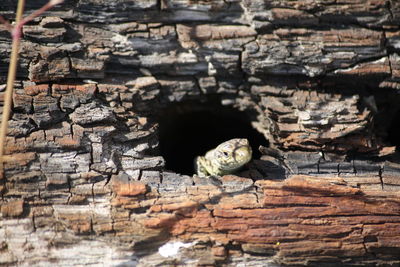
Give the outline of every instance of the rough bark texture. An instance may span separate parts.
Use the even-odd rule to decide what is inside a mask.
[[[400,164],[394,147],[399,143],[395,124],[399,123],[400,55],[400,4],[396,1],[371,0],[323,1],[224,0],[206,1],[174,0],[107,1],[95,0],[70,0],[24,27],[18,80],[13,98],[13,114],[7,139],[5,172],[0,182],[0,264],[21,266],[55,264],[59,266],[86,265],[181,265],[189,266],[210,265],[253,266],[342,264],[347,265],[400,265]],[[255,129],[265,137],[265,143],[254,143],[256,147],[268,144],[276,150],[261,149],[264,155],[255,159],[237,176],[201,178],[178,174],[164,167],[167,159],[160,154],[159,145],[163,133],[158,129],[159,119],[189,111],[218,110],[222,107],[228,107],[243,113]],[[0,81],[4,84],[11,46],[9,33],[0,25]],[[163,244],[178,245],[178,241],[187,244],[176,255],[165,257],[157,251]],[[195,136],[188,146],[209,143],[184,127],[174,133],[180,137]],[[2,0],[0,14],[13,20],[15,1]],[[27,1],[27,12],[31,12],[47,1]],[[187,155],[173,155],[182,160]],[[164,137],[167,143],[174,134]],[[210,126],[212,132],[222,130]]]

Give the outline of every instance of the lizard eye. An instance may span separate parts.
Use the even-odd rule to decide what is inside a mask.
[[[224,156],[228,156],[228,152],[224,151],[223,152]]]

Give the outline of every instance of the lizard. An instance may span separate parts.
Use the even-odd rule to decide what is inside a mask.
[[[195,158],[195,169],[198,176],[203,177],[211,175],[221,176],[227,174],[231,174],[240,169],[244,165],[250,161],[252,157],[252,150],[247,139],[240,138],[236,138],[224,142],[219,145],[215,148],[209,151],[203,156],[199,156]]]

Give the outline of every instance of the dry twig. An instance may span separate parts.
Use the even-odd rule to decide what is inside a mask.
[[[4,103],[0,131],[0,178],[2,178],[4,174],[3,172],[4,168],[3,164],[4,160],[3,158],[5,147],[5,142],[8,125],[8,121],[10,117],[11,110],[13,89],[16,76],[16,72],[17,68],[19,47],[21,36],[22,29],[23,25],[45,12],[47,10],[58,4],[63,2],[63,0],[51,0],[41,8],[37,10],[28,16],[24,18],[22,18],[25,4],[25,0],[19,0],[18,5],[15,23],[15,26],[13,26],[2,17],[0,15],[0,22],[7,26],[5,27],[11,32],[12,38],[12,50],[10,58],[10,62],[7,80],[7,85],[4,98]]]

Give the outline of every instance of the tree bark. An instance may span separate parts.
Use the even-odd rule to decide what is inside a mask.
[[[149,0],[131,1],[70,0],[23,27],[19,68],[7,141],[4,177],[0,182],[0,263],[4,265],[107,265],[251,266],[308,265],[400,265],[400,163],[396,148],[398,141],[400,70],[400,4],[396,1],[232,1]],[[248,137],[254,148],[254,159],[240,173],[218,177],[201,178],[169,169],[169,162],[174,159],[186,166],[192,158],[180,151],[196,152],[240,132],[242,117],[228,110],[239,112],[262,138]],[[0,24],[0,83],[5,83],[11,40],[8,32]],[[3,1],[0,15],[13,20],[15,5],[14,1]],[[27,13],[39,7],[46,1],[27,1]],[[229,118],[237,127],[225,127],[223,120]],[[163,154],[162,145],[172,154],[172,159]],[[203,118],[184,114],[213,114]],[[214,117],[224,117],[214,125]],[[199,127],[191,131],[189,125]]]

